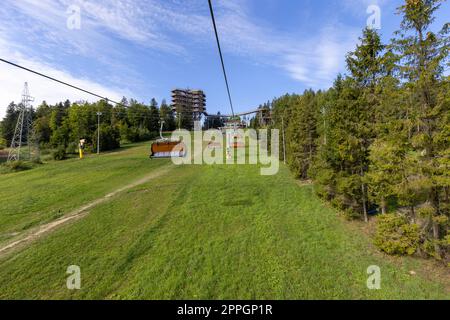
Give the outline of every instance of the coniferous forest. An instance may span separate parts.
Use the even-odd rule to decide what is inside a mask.
[[[369,221],[372,215],[379,213],[374,241],[381,250],[389,254],[431,256],[448,263],[450,256],[450,80],[448,75],[449,27],[448,23],[438,32],[431,32],[430,27],[439,11],[441,0],[408,1],[397,10],[402,17],[401,26],[389,43],[383,43],[379,33],[372,29],[365,29],[356,48],[346,56],[347,75],[338,75],[329,91],[317,91],[307,90],[301,95],[289,94],[276,99],[271,103],[273,127],[286,131],[286,148],[288,165],[298,178],[314,180],[317,194],[350,217]]]

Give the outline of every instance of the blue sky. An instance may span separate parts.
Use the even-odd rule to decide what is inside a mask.
[[[166,98],[170,103],[170,90],[175,87],[201,88],[206,92],[208,112],[230,113],[206,0],[3,0],[0,9],[0,56],[90,89],[113,99],[120,99],[123,95],[148,103],[153,96],[159,100]],[[381,9],[381,32],[385,40],[389,39],[400,24],[400,17],[395,15],[395,8],[402,4],[400,0],[214,0],[218,25],[236,111],[245,111],[284,93],[299,92],[311,87],[315,89],[329,88],[338,72],[345,72],[345,53],[353,49],[369,15],[366,11],[369,5],[378,5]],[[0,65],[0,117],[11,100],[19,101],[24,81],[28,81],[31,93],[39,104],[44,99],[51,103],[68,98],[72,100],[86,99],[92,101],[92,97],[4,65]],[[68,8],[74,5],[80,8],[81,30],[67,28]],[[446,2],[438,13],[437,25],[450,20],[450,5]]]

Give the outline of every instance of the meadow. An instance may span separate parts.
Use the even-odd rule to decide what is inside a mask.
[[[0,232],[4,234],[21,231],[47,222],[71,210],[143,176],[169,166],[167,173],[117,194],[108,201],[92,208],[85,217],[64,225],[21,248],[0,256],[0,299],[306,299],[449,299],[449,278],[427,273],[424,261],[412,258],[387,258],[373,247],[369,238],[340,217],[338,212],[323,203],[314,193],[314,186],[299,184],[284,165],[276,176],[261,176],[257,165],[173,166],[169,160],[151,160],[147,158],[148,144],[139,144],[120,151],[85,159],[53,163],[28,171],[1,176],[0,199],[2,206],[0,213]],[[66,286],[66,268],[75,264],[81,269],[81,290],[68,290]],[[381,268],[381,290],[367,289],[367,268],[373,264]],[[12,239],[3,236],[3,243]]]
[[[150,143],[127,145],[118,152],[113,152],[102,155],[100,160],[95,154],[82,160],[72,159],[61,162],[53,161],[30,170],[14,173],[0,174],[0,235],[0,244],[29,229],[62,216],[71,210],[112,191],[126,183],[135,180],[150,170],[167,164],[171,161],[149,161]]]

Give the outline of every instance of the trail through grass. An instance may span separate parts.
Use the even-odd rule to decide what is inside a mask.
[[[121,150],[100,156],[92,156],[83,160],[75,159],[59,162],[53,162],[28,171],[0,175],[0,234],[0,244],[9,241],[17,235],[33,227],[55,220],[70,211],[111,192],[117,188],[137,179],[157,168],[167,165],[171,161],[150,161],[146,156],[149,151],[149,143],[131,145]]]
[[[0,298],[65,299],[371,299],[410,299],[449,298],[448,279],[426,278],[422,275],[410,276],[409,271],[420,267],[420,260],[404,259],[402,266],[390,262],[373,249],[368,238],[352,229],[338,217],[334,210],[324,206],[314,194],[312,186],[299,186],[284,166],[277,176],[262,177],[257,166],[224,166],[177,166],[165,175],[127,191],[108,202],[95,207],[86,217],[55,231],[16,254],[0,260]],[[381,290],[369,290],[366,285],[367,267],[378,264],[382,273]],[[81,267],[81,290],[66,289],[67,268],[70,264]]]

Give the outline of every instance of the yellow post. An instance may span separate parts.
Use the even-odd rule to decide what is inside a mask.
[[[85,139],[81,139],[79,145],[79,155],[80,159],[83,159],[84,155],[84,146],[86,141]]]

